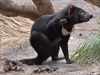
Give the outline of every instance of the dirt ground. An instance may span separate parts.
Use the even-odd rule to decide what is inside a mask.
[[[2,61],[0,61],[0,75],[100,75],[100,63],[95,63],[91,65],[84,66],[80,65],[76,62],[72,64],[66,64],[65,60],[58,61],[56,62],[52,62],[50,57],[48,60],[41,65],[38,66],[36,65],[29,66],[19,63],[18,67],[20,67],[20,69],[16,71],[12,71],[4,72],[3,74],[2,67],[3,69]],[[97,34],[99,30],[100,26],[98,25],[96,20],[100,19],[100,9],[89,4],[84,2],[83,0],[78,0],[75,2],[71,2],[74,4],[78,6],[83,8],[92,14],[95,15],[96,18],[91,19],[90,21],[86,23],[82,23],[75,26],[73,30],[72,34],[69,41],[69,50],[70,56],[76,51],[78,46],[85,40],[91,38]],[[0,59],[2,58],[6,58],[12,60],[18,60],[28,58],[32,58],[36,56],[36,54],[34,50],[30,45],[29,40],[29,34],[28,32],[26,36],[25,34],[23,38],[22,36],[16,37],[16,36],[8,38],[4,36],[2,37],[1,44],[0,55]],[[56,11],[58,11],[63,8],[66,4],[67,3],[66,0],[61,0],[55,1],[57,0],[52,0],[54,4]],[[30,23],[22,23],[22,19],[20,22],[17,23],[27,24],[25,25],[30,27],[28,27],[29,31],[28,29],[29,32],[32,24],[33,22],[34,21],[30,21],[27,19],[23,19],[25,20],[29,22]],[[59,56],[63,56],[61,49],[60,50]],[[9,43],[2,43],[2,41],[6,41]],[[17,18],[15,18],[18,22],[19,20],[19,19],[17,20],[18,16]],[[82,3],[82,5],[79,4]],[[58,5],[60,4],[61,6]],[[31,24],[31,25],[27,25],[30,24]],[[92,13],[91,11],[92,9]],[[81,33],[81,37],[80,35]]]

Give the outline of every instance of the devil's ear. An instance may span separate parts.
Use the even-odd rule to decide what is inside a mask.
[[[70,15],[74,9],[74,6],[71,4],[69,4],[68,7],[68,15]]]

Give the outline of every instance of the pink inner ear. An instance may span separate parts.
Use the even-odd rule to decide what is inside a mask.
[[[72,11],[74,6],[72,4],[70,7],[69,5],[68,11],[68,15],[70,15]]]

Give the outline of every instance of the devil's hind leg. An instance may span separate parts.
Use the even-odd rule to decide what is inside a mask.
[[[40,64],[48,58],[51,54],[51,46],[52,42],[48,39],[48,37],[44,35],[44,34],[40,32],[32,31],[30,39],[30,43],[33,48],[34,48],[37,53],[37,57],[33,59],[24,59],[23,63],[30,65],[35,64]]]
[[[42,64],[42,62],[46,60],[51,54],[52,50],[51,52],[51,47],[52,43],[48,38],[48,37],[44,35],[44,34],[40,32],[32,31],[30,39],[30,43],[32,47],[33,47],[37,54],[37,57],[35,58],[29,59],[25,59],[21,60],[22,63],[30,65],[35,64],[39,64],[37,65]]]

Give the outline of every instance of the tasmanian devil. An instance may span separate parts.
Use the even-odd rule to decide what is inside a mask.
[[[52,61],[56,61],[59,60],[58,55],[59,51],[59,47],[61,46],[64,56],[65,59],[68,64],[72,63],[73,62],[69,59],[68,46],[68,42],[70,35],[71,32],[74,25],[80,23],[89,21],[92,17],[92,15],[91,15],[82,9],[71,4],[68,4],[67,7],[66,7],[60,11],[53,14],[48,15],[44,15],[38,18],[33,25],[32,30],[31,28],[30,43],[31,45],[35,50],[37,54],[37,57],[36,58],[28,59],[24,59],[20,61],[22,62],[29,65],[36,64],[40,64],[44,61],[49,57],[51,56],[52,57]]]

